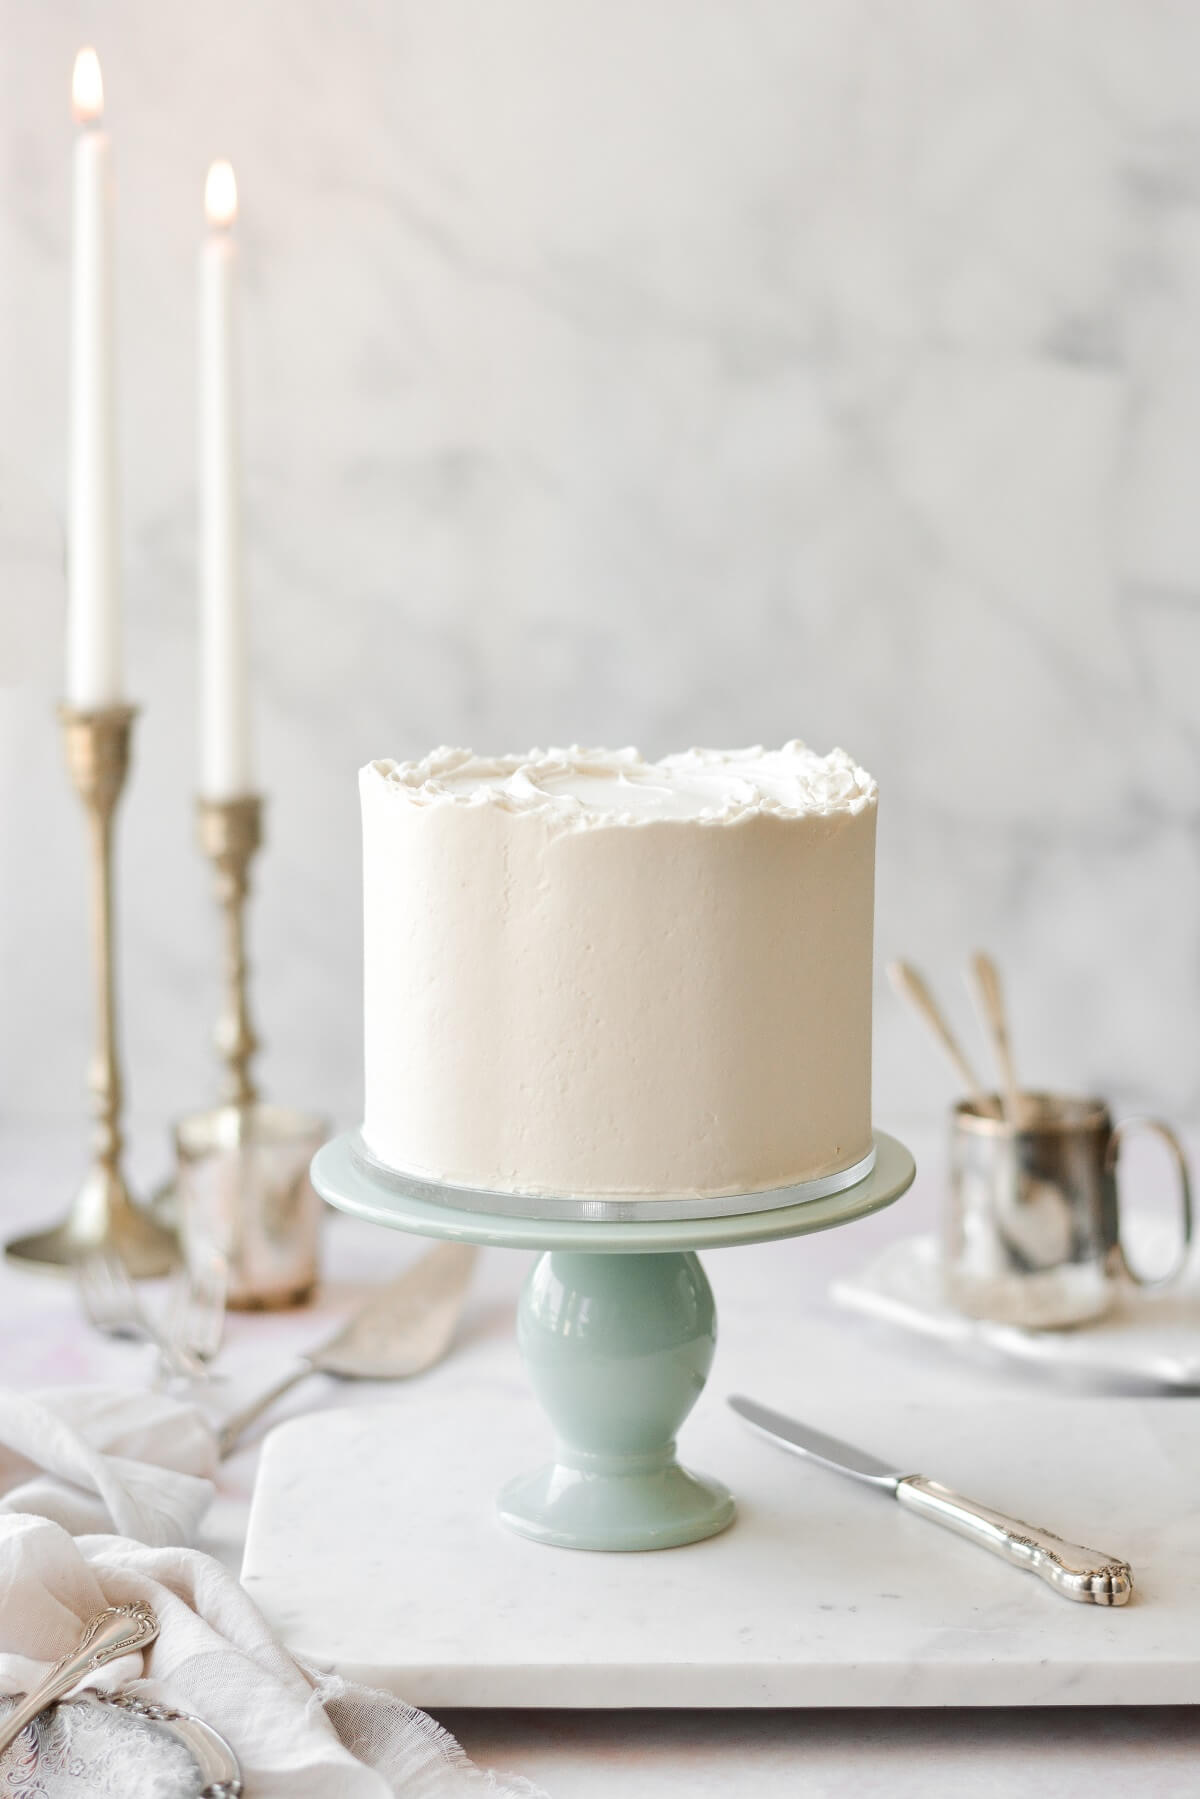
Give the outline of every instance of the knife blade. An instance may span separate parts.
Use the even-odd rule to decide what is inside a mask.
[[[888,1492],[906,1508],[949,1529],[1019,1567],[1038,1575],[1059,1595],[1079,1602],[1110,1606],[1125,1605],[1133,1591],[1133,1573],[1127,1561],[1066,1540],[1041,1527],[1030,1525],[965,1497],[923,1475],[904,1472],[868,1453],[739,1394],[727,1401],[736,1414],[760,1434],[784,1448],[822,1466]]]

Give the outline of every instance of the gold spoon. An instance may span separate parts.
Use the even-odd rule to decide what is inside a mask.
[[[971,958],[970,965],[981,1015],[991,1037],[1002,1082],[1003,1111],[1007,1122],[1015,1128],[1019,1126],[1024,1110],[1021,1091],[1017,1080],[1009,1035],[1007,1011],[1001,978],[996,964],[986,952],[978,951]]]
[[[927,1024],[963,1082],[973,1103],[986,1115],[995,1115],[996,1107],[994,1097],[986,1091],[923,978],[910,963],[899,960],[889,964],[887,972],[893,988],[899,996],[911,1004]]]

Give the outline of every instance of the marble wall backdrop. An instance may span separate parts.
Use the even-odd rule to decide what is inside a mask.
[[[71,61],[80,41],[100,46],[119,168],[119,310],[129,676],[144,709],[121,843],[125,1028],[133,1102],[144,1131],[212,1093],[215,922],[192,836],[195,642],[194,269],[207,160],[230,155],[242,183],[249,563],[262,777],[271,829],[253,928],[269,1090],[353,1118],[360,1086],[357,765],[449,740],[502,748],[568,740],[674,747],[803,738],[850,747],[881,779],[878,951],[923,962],[968,1022],[960,967],[972,945],[990,944],[1012,975],[1018,1050],[1030,1075],[1197,1117],[1200,903],[1200,0],[402,0],[0,2],[0,570],[3,586],[0,788],[0,1075],[6,1112],[80,1114],[87,1025],[82,833],[50,717],[60,684]],[[879,983],[876,1106],[881,1122],[935,1114],[949,1092],[937,1058]]]

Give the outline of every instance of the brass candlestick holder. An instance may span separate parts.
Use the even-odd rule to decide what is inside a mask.
[[[118,1048],[113,917],[113,828],[115,811],[128,771],[134,708],[120,704],[86,711],[65,705],[59,708],[69,773],[86,810],[89,832],[92,959],[95,984],[95,1038],[88,1079],[94,1122],[92,1164],[66,1220],[55,1228],[10,1242],[5,1253],[16,1262],[67,1271],[86,1252],[100,1247],[115,1250],[135,1278],[166,1273],[177,1255],[174,1236],[132,1202],[122,1168],[124,1141],[122,1127],[123,1085]]]
[[[224,800],[202,799],[198,802],[198,834],[201,847],[215,868],[217,897],[223,914],[225,953],[225,995],[215,1034],[216,1047],[225,1065],[222,1102],[241,1108],[255,1104],[259,1092],[249,1073],[251,1061],[259,1046],[250,1018],[244,920],[249,888],[249,866],[262,841],[262,800],[260,795],[246,795]]]
[[[198,834],[201,848],[212,864],[224,931],[224,995],[214,1037],[224,1068],[222,1103],[214,1109],[186,1116],[176,1124],[177,1195],[184,1252],[190,1267],[220,1281],[230,1309],[262,1309],[302,1304],[311,1294],[317,1278],[317,1227],[319,1205],[308,1177],[309,1162],[327,1133],[322,1119],[261,1102],[250,1068],[259,1044],[250,1016],[245,931],[250,862],[262,843],[262,799],[256,795],[198,801]]]

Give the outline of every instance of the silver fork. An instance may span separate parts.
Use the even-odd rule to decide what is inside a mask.
[[[77,1289],[82,1307],[89,1322],[102,1334],[120,1340],[147,1341],[155,1346],[165,1367],[171,1374],[190,1380],[205,1380],[209,1375],[203,1361],[159,1326],[142,1304],[132,1280],[121,1258],[112,1250],[100,1247],[87,1250],[76,1260],[75,1270]]]
[[[227,1304],[228,1272],[226,1260],[215,1253],[206,1257],[193,1259],[179,1270],[172,1287],[166,1310],[165,1330],[170,1339],[208,1365],[217,1355],[223,1342]]]

